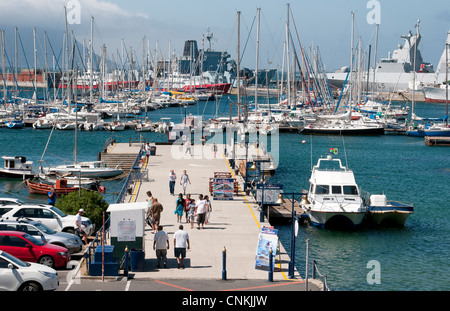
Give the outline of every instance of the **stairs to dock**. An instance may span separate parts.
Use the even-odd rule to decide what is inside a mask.
[[[137,153],[109,153],[101,152],[100,155],[100,159],[105,162],[107,167],[114,168],[117,166],[123,169],[125,174],[129,172],[129,171],[132,167],[136,159],[137,155]]]

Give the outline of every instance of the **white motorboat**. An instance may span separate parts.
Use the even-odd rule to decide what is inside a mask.
[[[101,161],[92,161],[90,162],[83,162],[65,165],[61,165],[53,167],[47,168],[48,169],[43,168],[43,173],[55,172],[61,175],[68,174],[73,174],[71,175],[87,178],[109,178],[117,176],[123,174],[123,169],[118,167],[114,168],[109,168]]]
[[[342,165],[341,160],[334,157],[330,154],[325,158],[320,158],[316,166],[313,167],[310,182],[309,191],[307,195],[307,200],[303,200],[301,204],[308,214],[312,225],[322,228],[329,227],[334,227],[357,228],[362,222],[367,212],[367,207],[365,206],[354,177],[353,171]]]
[[[33,161],[27,161],[26,157],[22,156],[14,156],[16,157],[8,156],[3,156],[2,159],[4,159],[4,166],[0,170],[0,177],[5,178],[20,178],[25,179],[34,177],[35,173],[33,171]]]

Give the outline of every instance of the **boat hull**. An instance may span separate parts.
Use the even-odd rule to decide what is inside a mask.
[[[334,227],[347,228],[356,228],[360,226],[366,215],[366,212],[345,212],[347,213],[339,212],[335,212],[319,211],[309,210],[308,214],[310,220],[313,225],[320,228]]]
[[[403,226],[405,223],[409,215],[413,214],[413,206],[411,205],[399,203],[388,204],[390,205],[380,206],[368,206],[368,218],[371,223],[378,225],[390,225]]]
[[[8,170],[9,171],[1,170],[0,171],[0,178],[4,178],[9,179],[9,178],[14,179],[24,179],[33,178],[34,176],[35,175],[29,172],[18,171],[16,172]]]
[[[39,183],[33,182],[29,180],[25,180],[30,194],[34,194],[47,195],[50,190],[51,190],[52,186],[52,185],[45,184],[43,183]],[[79,190],[79,188],[77,187],[63,187],[53,186],[54,187],[56,196],[58,196]]]
[[[342,129],[334,128],[316,128],[304,127],[301,131],[302,134],[309,135],[313,134],[316,135],[337,135],[360,136],[375,136],[384,135],[384,127],[368,128],[346,128]]]

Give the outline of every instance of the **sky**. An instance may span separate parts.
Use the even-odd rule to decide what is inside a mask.
[[[132,47],[136,52],[138,60],[142,59],[143,40],[145,36],[152,52],[157,48],[159,54],[169,55],[169,51],[178,55],[182,54],[185,40],[197,40],[200,49],[203,45],[203,40],[208,30],[213,33],[212,49],[230,53],[232,59],[236,59],[237,49],[237,12],[241,11],[240,26],[241,67],[256,68],[256,11],[260,7],[259,68],[281,68],[283,60],[283,48],[288,2],[275,0],[190,0],[168,0],[162,1],[142,0],[0,0],[0,27],[6,31],[8,55],[14,55],[14,27],[18,27],[20,35],[32,50],[33,27],[36,28],[38,41],[37,54],[43,54],[43,32],[47,30],[52,46],[61,48],[65,24],[64,5],[68,10],[69,29],[73,31],[78,41],[90,41],[90,16],[94,16],[94,51],[99,54],[101,45],[106,45],[108,56],[121,50],[122,39],[127,48]],[[329,72],[350,64],[351,13],[355,12],[355,40],[361,37],[363,50],[368,52],[368,46],[372,45],[372,60],[375,48],[375,25],[370,23],[375,17],[379,19],[380,26],[377,58],[385,57],[401,43],[400,35],[415,31],[415,25],[419,19],[422,38],[421,49],[424,60],[436,66],[444,49],[447,33],[450,29],[450,7],[447,0],[391,0],[324,0],[306,1],[292,0],[289,4],[291,9],[290,28],[296,47],[300,44],[305,48],[312,46],[319,48],[324,66]]]

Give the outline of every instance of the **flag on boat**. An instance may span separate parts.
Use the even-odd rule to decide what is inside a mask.
[[[332,154],[337,155],[338,155],[338,149],[336,148],[330,148],[329,152]]]

